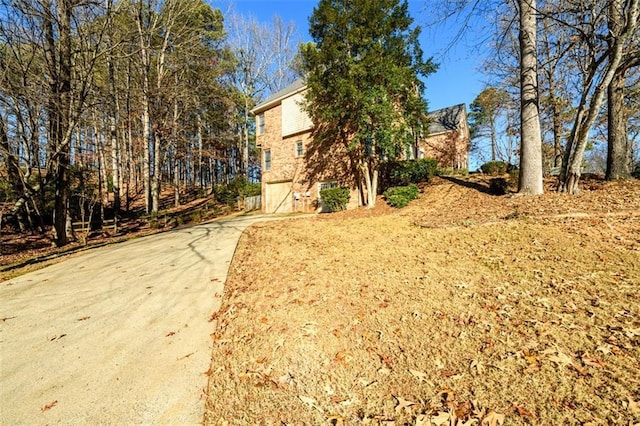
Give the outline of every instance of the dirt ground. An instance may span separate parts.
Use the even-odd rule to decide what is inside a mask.
[[[535,424],[640,425],[640,181],[609,183],[596,180],[585,180],[580,196],[555,194],[549,181],[546,195],[533,197],[488,195],[486,179],[438,178],[422,189],[422,197],[401,210],[390,209],[381,200],[375,210],[362,209],[300,220],[255,225],[243,234],[228,276],[214,340],[205,424],[368,424],[469,425]]]

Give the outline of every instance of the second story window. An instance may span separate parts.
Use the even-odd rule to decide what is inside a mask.
[[[265,118],[264,113],[259,113],[256,118],[257,122],[256,125],[257,131],[257,135],[261,135],[265,133]]]
[[[297,141],[295,147],[295,156],[298,157],[302,157],[304,153],[304,149],[303,142],[301,141]]]
[[[271,168],[271,153],[270,149],[268,149],[264,151],[264,163],[265,171],[269,171]]]

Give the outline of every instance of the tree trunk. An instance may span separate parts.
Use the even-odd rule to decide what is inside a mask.
[[[537,62],[536,39],[536,0],[520,0],[520,73],[521,95],[521,153],[520,158],[519,193],[531,195],[543,194],[542,167],[542,149],[538,102]]]
[[[108,53],[108,66],[110,86],[110,116],[109,120],[110,130],[111,160],[112,169],[113,207],[116,214],[120,209],[120,154],[117,133],[118,108],[115,79],[115,74],[113,60],[111,53]]]
[[[625,80],[624,71],[616,73],[608,88],[608,148],[606,180],[628,179],[631,177],[630,162],[630,152],[628,140],[626,120],[624,109],[624,88]]]
[[[375,207],[376,198],[377,194],[378,176],[378,172],[377,168],[370,159],[365,159],[362,163],[361,169],[365,180],[366,198],[367,208],[371,208]]]
[[[68,244],[67,227],[67,220],[70,192],[69,184],[70,152],[70,146],[66,138],[70,123],[70,97],[72,72],[71,3],[67,0],[62,0],[57,3],[58,40],[56,42],[53,30],[53,23],[49,21],[46,25],[48,48],[52,54],[58,49],[58,72],[56,78],[52,78],[52,98],[50,104],[50,123],[51,152],[53,164],[53,175],[55,179],[55,196],[53,221],[55,234],[55,242],[58,247]],[[47,6],[51,7],[51,3],[47,2]]]
[[[614,75],[612,80],[607,89],[608,115],[608,144],[606,178],[608,180],[627,179],[631,177],[626,117],[624,109],[624,90],[626,69],[620,68]],[[608,17],[610,30],[613,34],[617,34],[621,31],[622,25],[622,17],[619,10],[615,9],[616,3],[612,2],[609,7]]]
[[[149,47],[146,42],[145,31],[143,27],[144,18],[143,17],[143,6],[142,1],[139,1],[137,10],[135,16],[139,39],[139,49],[142,65],[140,70],[142,83],[141,103],[142,115],[143,172],[143,180],[145,209],[146,213],[150,213],[151,209],[151,183],[150,160],[150,89],[149,85],[150,63],[150,56]]]

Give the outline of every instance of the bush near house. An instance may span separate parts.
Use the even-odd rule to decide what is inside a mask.
[[[490,161],[482,164],[480,168],[483,173],[491,175],[502,175],[508,172],[509,165],[502,161]]]
[[[381,179],[383,188],[388,188],[394,186],[405,186],[411,184],[415,184],[429,181],[432,177],[436,175],[438,171],[438,165],[436,160],[431,158],[397,161],[390,161],[383,164],[381,168]]]
[[[330,212],[334,212],[346,210],[347,204],[349,200],[350,196],[348,188],[340,187],[330,188],[320,190],[320,197],[322,201],[323,206],[327,208]]]
[[[235,203],[238,197],[246,197],[260,195],[261,193],[261,184],[248,182],[245,177],[237,177],[228,184],[221,184],[214,187],[213,192],[217,201],[223,204],[231,204]]]
[[[387,201],[392,207],[401,208],[406,206],[411,201],[418,198],[419,194],[419,189],[415,184],[411,184],[406,186],[391,187],[385,191],[383,195]]]

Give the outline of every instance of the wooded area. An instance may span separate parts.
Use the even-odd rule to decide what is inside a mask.
[[[502,160],[510,164],[519,156],[521,148],[515,137],[524,126],[518,116],[524,87],[520,88],[519,69],[530,71],[536,65],[538,73],[533,93],[538,93],[534,102],[539,108],[539,127],[542,131],[542,168],[547,173],[559,173],[558,190],[577,193],[580,174],[586,169],[592,172],[604,171],[609,180],[629,178],[639,163],[640,95],[640,32],[638,28],[638,0],[580,1],[567,0],[502,2],[471,1],[450,3],[455,13],[479,16],[491,7],[499,10],[496,20],[490,24],[495,31],[489,59],[484,64],[489,83],[470,106],[470,122],[476,149],[482,150],[483,141],[488,141],[490,156],[484,160]],[[524,50],[517,37],[523,32],[517,22],[518,12],[530,11],[536,27],[538,39],[533,50]],[[525,66],[517,62],[528,54],[537,60]]]
[[[260,181],[260,160],[254,141],[254,121],[249,112],[256,103],[289,83],[304,70],[318,93],[324,64],[339,60],[341,65],[360,73],[361,87],[387,86],[384,93],[348,89],[352,111],[334,111],[343,122],[335,128],[331,112],[316,114],[336,130],[352,130],[362,144],[347,144],[352,153],[360,153],[359,172],[374,200],[378,159],[399,150],[402,141],[419,133],[423,80],[437,65],[423,58],[417,39],[421,28],[412,26],[406,2],[367,4],[345,24],[361,32],[343,40],[355,56],[346,58],[341,48],[312,60],[313,44],[303,45],[308,57],[300,53],[295,26],[276,17],[267,24],[229,11],[225,15],[202,0],[120,0],[92,1],[68,0],[0,0],[0,224],[10,222],[23,231],[46,233],[51,225],[56,246],[64,246],[72,235],[72,221],[83,221],[94,212],[103,220],[131,210],[134,200],[141,200],[147,215],[160,211],[160,195],[171,189],[176,206],[185,192],[210,193],[214,187],[238,179]],[[542,172],[559,174],[558,190],[576,194],[581,172],[599,162],[609,179],[629,178],[638,167],[640,124],[640,31],[637,24],[640,0],[528,0],[510,1],[450,0],[438,5],[442,17],[465,15],[462,32],[472,16],[495,16],[489,24],[494,43],[484,69],[491,83],[470,106],[471,129],[477,141],[490,140],[491,159],[520,164],[520,193],[541,193]],[[401,12],[389,28],[371,22],[386,22],[382,18],[359,22],[364,15],[374,16],[390,6]],[[319,47],[334,15],[317,20],[311,34]],[[381,31],[396,35],[388,45],[372,45],[372,40],[382,40]],[[336,107],[320,97],[311,112]],[[368,60],[369,54],[388,56],[388,61]],[[342,89],[348,88],[352,74],[343,74]],[[349,119],[364,126],[344,128]],[[393,105],[406,107],[401,119]],[[328,2],[337,10],[341,2]]]
[[[173,189],[175,205],[180,203],[180,193],[196,190],[207,194],[215,185],[227,184],[235,179],[260,180],[259,159],[250,136],[252,124],[248,111],[260,99],[292,81],[295,52],[295,28],[276,18],[269,24],[231,14],[225,19],[221,11],[200,0],[142,0],[90,2],[74,0],[1,0],[0,5],[0,177],[0,196],[3,218],[15,222],[21,231],[43,232],[53,224],[55,245],[64,246],[72,234],[71,221],[85,220],[95,209],[102,219],[130,210],[134,199],[143,199],[146,213],[158,213],[162,190]],[[228,37],[225,24],[239,31]],[[250,50],[260,40],[260,51]]]

